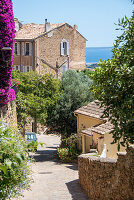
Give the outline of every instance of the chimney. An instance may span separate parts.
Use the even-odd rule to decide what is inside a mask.
[[[15,30],[18,31],[19,31],[19,30],[22,26],[23,25],[19,22],[18,18],[14,18],[15,26]]]
[[[74,28],[76,30],[78,30],[78,27],[75,23]]]
[[[50,22],[47,22],[47,19],[45,19],[45,32],[48,32],[51,28]]]

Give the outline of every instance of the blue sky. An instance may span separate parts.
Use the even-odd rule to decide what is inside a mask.
[[[50,23],[59,23],[66,22],[73,26],[73,25],[77,23],[79,32],[85,37],[87,38],[87,47],[106,47],[113,46],[114,40],[115,42],[116,37],[119,33],[115,30],[117,26],[113,23],[117,23],[119,18],[121,18],[126,15],[127,17],[131,17],[132,13],[133,7],[131,0],[13,0],[14,16],[19,19],[23,23],[34,23],[43,24],[46,17]]]

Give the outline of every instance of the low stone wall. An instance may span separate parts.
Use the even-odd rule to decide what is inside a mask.
[[[118,160],[116,159],[109,159],[99,158],[90,154],[86,154],[80,155],[78,159],[79,177],[79,182],[81,186],[87,194],[90,200],[133,200],[134,196],[134,156],[130,150],[129,152],[125,153],[119,153],[118,156]]]

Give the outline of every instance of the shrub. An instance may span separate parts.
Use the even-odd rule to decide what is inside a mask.
[[[30,173],[30,166],[28,163],[32,161],[28,158],[26,144],[24,140],[18,133],[16,130],[12,129],[5,124],[1,122],[0,123],[0,200],[4,200],[8,198],[19,196],[21,195],[22,189],[28,189],[31,182]]]
[[[31,142],[27,144],[27,148],[28,150],[34,152],[35,150],[36,152],[39,145],[42,146],[46,143],[38,142],[39,141],[34,142],[36,141],[31,141]]]
[[[61,144],[58,149],[58,155],[61,160],[65,162],[69,162],[74,160],[77,159],[77,158],[79,154],[77,147],[77,136],[73,134],[71,136],[67,138],[63,138],[61,141]]]
[[[67,137],[69,137],[70,136],[72,132],[76,132],[77,130],[77,121],[75,116],[74,115],[74,111],[80,107],[87,104],[87,103],[92,101],[93,99],[92,95],[90,91],[90,86],[92,82],[90,78],[83,73],[79,73],[75,71],[71,70],[69,70],[63,74],[61,81],[61,88],[63,92],[62,93],[52,112],[48,112],[47,125],[49,126],[56,131]]]

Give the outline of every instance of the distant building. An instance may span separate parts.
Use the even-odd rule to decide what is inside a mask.
[[[103,119],[102,117],[104,109],[104,107],[101,107],[100,109],[99,102],[97,100],[90,103],[86,106],[84,106],[74,111],[74,113],[77,118],[77,125],[78,143],[78,147],[81,151],[82,149],[82,153],[86,153],[90,152],[90,149],[96,149],[100,155],[102,153],[104,146],[105,143],[106,147],[106,157],[109,158],[117,158],[117,154],[118,150],[117,151],[118,144],[111,144],[113,141],[112,134],[109,133],[113,130],[113,126],[109,121],[108,123],[108,119]],[[121,146],[120,151],[125,152],[125,150],[126,148]]]
[[[51,24],[45,20],[45,24],[33,24],[35,23],[27,24],[21,24],[17,18],[15,18],[16,36],[16,40],[14,48],[14,52],[16,55],[14,59],[14,68],[23,72],[27,72],[31,70],[35,70],[40,74],[48,73],[50,72],[55,74],[59,65],[58,73],[62,73],[68,69],[68,68],[76,70],[81,70],[86,68],[86,40],[78,31],[77,24],[73,27],[66,23],[56,24]],[[46,62],[43,64],[42,60]]]

